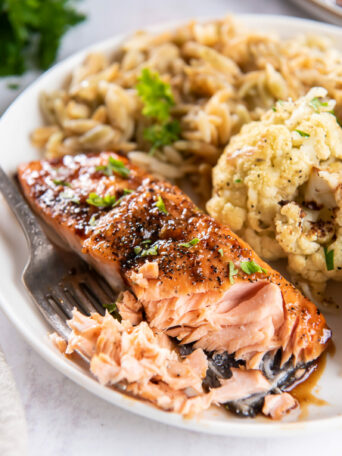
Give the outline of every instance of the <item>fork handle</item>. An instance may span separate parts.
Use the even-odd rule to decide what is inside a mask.
[[[0,191],[19,222],[31,247],[33,252],[35,248],[40,247],[40,248],[45,244],[50,244],[28,205],[19,191],[13,182],[4,171],[0,165]]]

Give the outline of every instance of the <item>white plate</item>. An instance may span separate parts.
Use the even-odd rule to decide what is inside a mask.
[[[2,309],[17,329],[40,355],[52,365],[81,386],[111,403],[140,415],[175,426],[213,434],[249,436],[278,436],[319,430],[342,425],[342,380],[340,368],[342,364],[342,335],[337,332],[342,326],[341,317],[334,316],[327,319],[335,332],[336,356],[328,359],[327,366],[319,383],[319,397],[328,401],[329,405],[322,407],[312,406],[306,420],[292,423],[273,422],[264,418],[250,419],[240,419],[214,407],[198,419],[184,419],[177,415],[161,411],[150,405],[127,397],[109,388],[103,387],[91,376],[60,354],[52,345],[47,337],[50,330],[38,311],[28,297],[21,281],[21,274],[28,256],[28,251],[24,237],[11,212],[1,199],[0,204],[0,302]],[[109,52],[119,44],[124,37],[119,36],[98,44],[80,52],[55,66],[41,77],[18,97],[0,120],[1,164],[7,172],[11,173],[15,171],[19,163],[39,157],[37,151],[30,145],[29,136],[31,131],[42,124],[43,120],[38,108],[38,95],[43,90],[49,91],[58,88],[72,69],[84,59],[85,55],[94,50]],[[256,15],[240,17],[252,28],[267,31],[275,31],[285,37],[303,33],[320,33],[328,35],[336,41],[336,45],[342,46],[342,31],[334,27],[305,20],[284,17]],[[150,28],[154,33],[179,24],[166,25]],[[338,285],[340,293],[342,287]]]

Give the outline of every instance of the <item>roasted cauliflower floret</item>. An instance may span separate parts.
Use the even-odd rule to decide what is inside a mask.
[[[309,210],[305,211],[294,201],[283,206],[275,218],[275,222],[276,240],[285,252],[289,254],[291,253],[296,254],[311,255],[319,249],[320,245],[324,245],[331,241],[335,231],[333,222],[329,221],[317,220],[318,214],[314,211]]]
[[[335,101],[326,98],[327,92],[322,88],[312,88],[306,96],[294,101],[280,101],[258,121],[247,124],[230,141],[213,172],[213,196],[206,205],[209,213],[236,231],[265,259],[272,261],[287,256],[290,271],[300,280],[305,279],[317,290],[322,291],[328,278],[342,281],[342,129],[333,113]]]

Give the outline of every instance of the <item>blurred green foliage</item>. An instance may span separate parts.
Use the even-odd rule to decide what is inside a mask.
[[[84,15],[75,10],[73,0],[0,0],[0,76],[15,75],[23,74],[29,65],[45,70],[55,61],[62,36],[66,33],[69,28],[79,23],[85,19]]]

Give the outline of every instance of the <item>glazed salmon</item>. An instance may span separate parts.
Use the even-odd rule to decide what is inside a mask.
[[[124,290],[117,304],[122,317],[132,325],[138,325],[145,319],[154,333],[166,334],[178,344],[181,354],[187,355],[197,349],[203,350],[208,358],[211,375],[204,380],[208,388],[222,384],[222,379],[235,378],[232,369],[257,370],[265,374],[269,385],[266,392],[278,393],[305,374],[327,346],[331,333],[321,312],[291,284],[257,256],[245,242],[224,226],[199,210],[186,195],[173,185],[146,174],[124,158],[111,152],[104,152],[98,155],[67,156],[55,161],[36,161],[19,167],[19,179],[26,197],[35,211],[62,236],[73,249],[99,270],[114,287]],[[241,385],[241,397],[227,395],[230,408],[243,415],[251,415],[262,408],[266,391],[250,390],[247,398],[252,397],[253,401],[247,401]],[[143,393],[141,385],[137,384],[131,388],[140,395],[163,394],[161,390],[150,385],[149,393]]]

